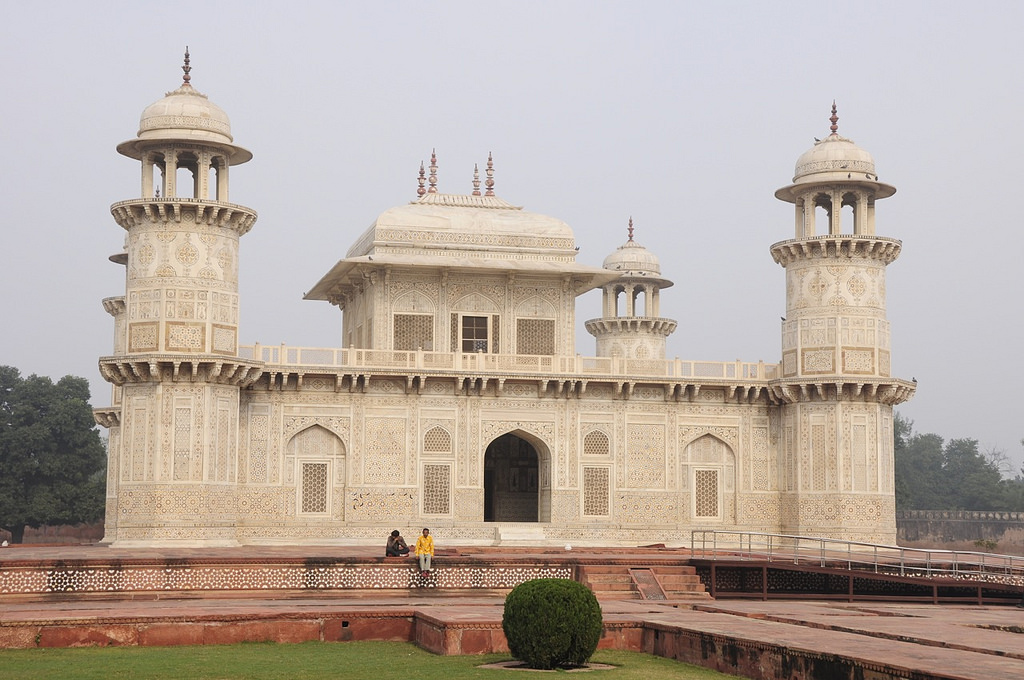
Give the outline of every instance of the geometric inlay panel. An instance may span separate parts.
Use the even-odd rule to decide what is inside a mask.
[[[450,514],[450,477],[450,465],[438,464],[426,464],[423,468],[423,514]]]
[[[583,516],[609,516],[609,467],[583,467]]]
[[[441,588],[482,589],[509,589],[526,581],[541,578],[571,579],[573,568],[569,566],[436,566],[429,584],[421,582],[419,569],[412,564],[388,566],[332,564],[324,565],[277,565],[273,564],[152,566],[119,565],[115,568],[98,564],[93,566],[47,566],[40,568],[0,570],[0,594],[89,593],[133,593],[171,591],[231,591],[381,589],[404,589],[424,585]]]

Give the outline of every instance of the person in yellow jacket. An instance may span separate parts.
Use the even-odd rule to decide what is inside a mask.
[[[423,528],[422,535],[417,538],[414,550],[415,554],[419,557],[419,563],[421,571],[421,576],[426,577],[431,569],[431,559],[434,553],[434,542],[432,537],[428,528]]]

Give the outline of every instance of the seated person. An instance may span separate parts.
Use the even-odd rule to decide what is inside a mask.
[[[397,529],[392,531],[387,540],[386,549],[386,557],[408,556],[409,548]]]
[[[424,528],[422,532],[422,536],[418,537],[415,547],[415,553],[419,558],[421,576],[425,578],[429,576],[431,569],[431,559],[434,554],[434,542],[432,537],[428,528]]]

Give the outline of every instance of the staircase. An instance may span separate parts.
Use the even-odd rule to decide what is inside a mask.
[[[669,600],[707,600],[711,599],[694,567],[690,566],[659,566],[651,568]]]
[[[599,600],[658,600],[667,601],[690,600],[706,600],[710,598],[693,566],[666,566],[632,567],[626,564],[609,564],[605,565],[581,565],[581,582],[588,586]]]
[[[620,600],[639,599],[627,565],[581,565],[581,581],[584,585],[588,586],[599,600]]]

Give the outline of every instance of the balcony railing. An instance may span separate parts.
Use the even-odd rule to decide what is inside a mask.
[[[287,368],[317,368],[341,370],[410,370],[545,375],[644,377],[662,379],[753,380],[770,380],[780,376],[779,365],[760,362],[724,362],[636,359],[617,357],[552,356],[536,355],[377,350],[346,348],[313,348],[282,345],[266,346],[257,344],[239,346],[240,358],[262,361],[267,364]]]

